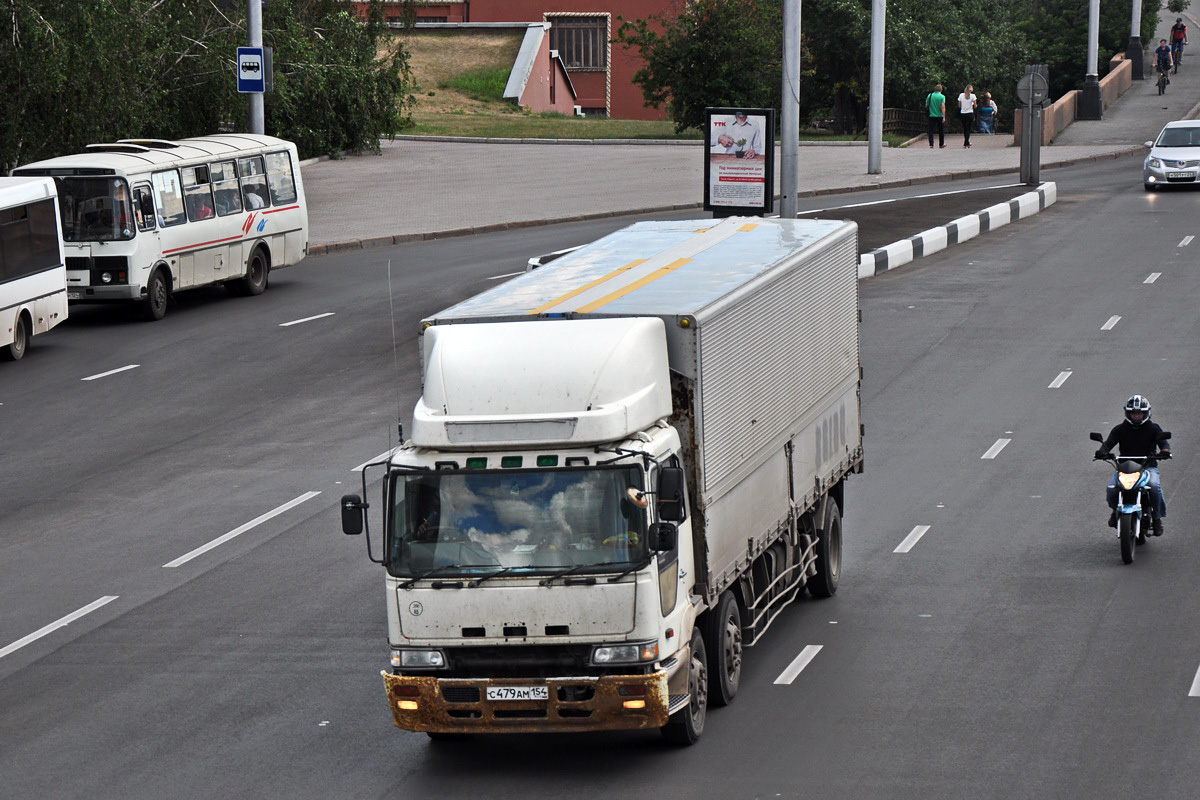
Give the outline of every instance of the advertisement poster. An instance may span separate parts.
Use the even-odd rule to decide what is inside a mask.
[[[703,208],[721,215],[763,215],[773,212],[774,190],[774,109],[728,108],[707,108],[705,114],[707,137],[704,168],[705,195]]]

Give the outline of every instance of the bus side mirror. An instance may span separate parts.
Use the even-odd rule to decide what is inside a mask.
[[[650,550],[656,552],[667,552],[675,549],[677,545],[678,534],[676,526],[669,522],[660,522],[649,525],[647,540]]]
[[[678,522],[684,520],[684,474],[682,469],[678,467],[663,467],[659,469],[656,496],[658,516],[660,520],[671,522]]]
[[[357,535],[362,533],[364,529],[364,517],[367,506],[358,495],[354,494],[343,495],[340,501],[343,533],[347,535]]]

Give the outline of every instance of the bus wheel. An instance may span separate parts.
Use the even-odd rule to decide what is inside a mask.
[[[13,331],[13,342],[2,350],[6,360],[17,361],[24,356],[30,345],[31,333],[25,313],[20,313],[17,317]]]
[[[169,292],[163,269],[158,269],[153,272],[147,286],[147,296],[142,302],[141,310],[143,315],[147,320],[154,321],[160,320],[165,316],[169,297]]]
[[[254,296],[262,294],[267,288],[269,268],[265,254],[261,248],[257,248],[251,255],[247,265],[246,277],[235,284],[238,294],[245,296]]]

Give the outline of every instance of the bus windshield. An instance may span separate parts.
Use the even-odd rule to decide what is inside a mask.
[[[59,198],[60,212],[64,242],[116,241],[129,240],[134,236],[132,201],[128,185],[123,178],[86,176],[56,177]]]
[[[393,576],[410,577],[436,568],[439,576],[462,574],[476,575],[501,569],[552,574],[576,566],[584,573],[589,565],[630,565],[644,562],[647,556],[645,510],[630,499],[629,489],[640,491],[643,485],[642,471],[634,466],[539,471],[439,471],[393,474],[393,501],[388,542],[388,569]]]

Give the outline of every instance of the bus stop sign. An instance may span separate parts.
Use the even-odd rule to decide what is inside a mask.
[[[237,92],[242,93],[263,93],[266,89],[266,64],[262,47],[237,47]]]

